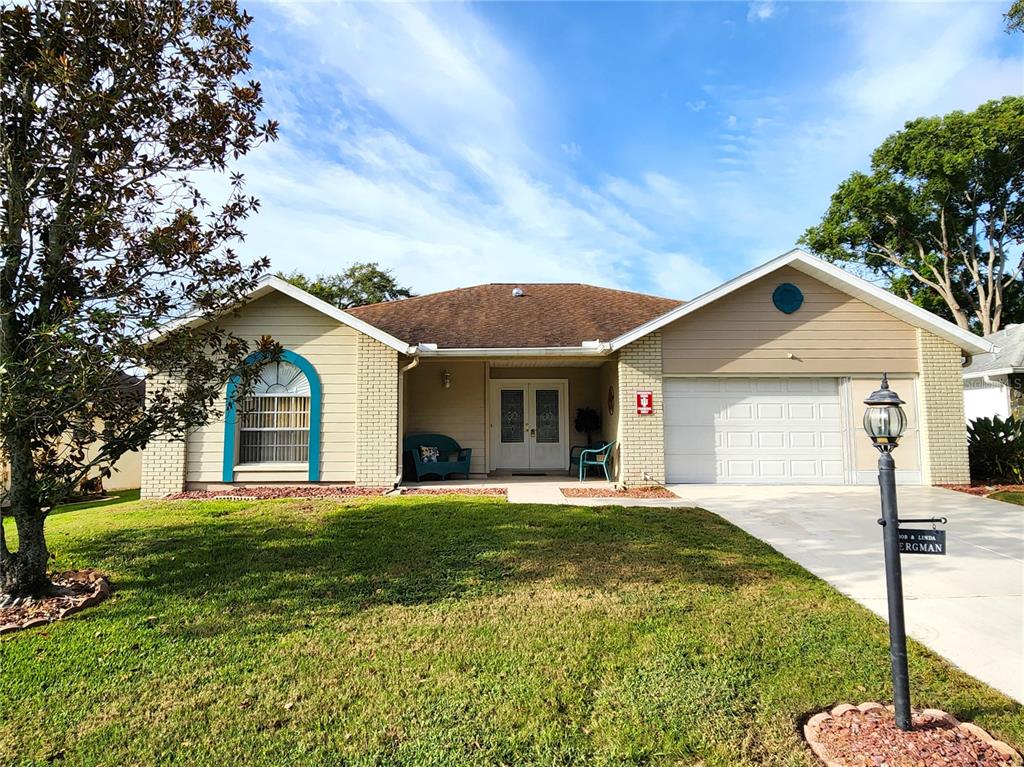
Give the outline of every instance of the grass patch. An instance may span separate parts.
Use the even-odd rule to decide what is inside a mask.
[[[140,498],[140,489],[125,489],[127,490],[108,491],[105,498],[89,501],[73,503],[63,504],[56,507],[50,512],[51,515],[84,509],[95,509],[125,503],[138,501]]]
[[[1024,505],[1024,492],[1016,491],[1001,491],[988,496],[989,498],[1019,505]]]
[[[698,510],[510,505],[492,499],[419,498],[343,501],[220,501],[124,504],[99,515],[87,510],[60,514],[48,524],[57,569],[93,565],[111,574],[117,592],[111,600],[66,622],[0,639],[0,764],[300,765],[812,765],[798,732],[799,717],[840,701],[884,699],[890,694],[885,623],[777,553],[711,513]],[[912,642],[910,666],[915,706],[939,706],[1019,746],[1024,740],[1024,710]]]

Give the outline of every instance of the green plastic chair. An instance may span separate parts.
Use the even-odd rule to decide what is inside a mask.
[[[610,481],[609,464],[611,460],[612,450],[617,441],[612,441],[606,443],[600,447],[583,449],[579,455],[579,481],[583,483],[587,466],[600,466],[603,470],[606,481]]]

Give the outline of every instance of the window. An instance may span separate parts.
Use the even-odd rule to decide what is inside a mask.
[[[320,481],[322,385],[316,370],[307,359],[289,350],[283,350],[275,360],[267,362],[259,351],[247,357],[246,364],[260,366],[258,378],[245,400],[235,399],[239,381],[236,376],[227,383],[226,396],[222,482],[234,483],[236,468],[271,463],[294,464],[296,469],[305,466],[310,483]]]
[[[309,382],[304,373],[295,365],[285,360],[266,364],[261,371],[250,395],[239,405],[239,464],[264,463],[305,463],[309,456],[310,394]]]

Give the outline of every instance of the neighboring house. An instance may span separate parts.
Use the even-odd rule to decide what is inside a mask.
[[[981,417],[999,416],[1005,418],[1015,412],[1019,414],[1024,407],[1024,325],[1012,324],[984,338],[996,348],[991,352],[974,356],[969,366],[964,369],[964,390],[965,418],[969,422]]]
[[[111,467],[111,476],[102,480],[103,490],[112,491],[141,488],[142,471],[142,451],[132,451],[123,454]],[[145,380],[139,377],[127,374],[118,374],[120,379],[119,384],[131,397],[133,408],[141,408],[145,397]],[[0,492],[6,492],[10,484],[10,464],[5,460],[0,460]],[[86,450],[86,461],[93,461],[102,443],[93,443]],[[90,474],[90,479],[98,476],[98,470],[93,470]]]
[[[226,416],[193,431],[185,442],[155,440],[144,454],[143,494],[152,497],[187,488],[310,482],[390,486],[400,481],[402,435],[425,432],[446,434],[473,450],[471,473],[565,471],[571,445],[582,440],[570,427],[576,407],[595,407],[603,416],[603,438],[617,441],[614,466],[617,480],[625,485],[696,482],[874,484],[877,457],[861,427],[864,398],[877,387],[883,371],[905,401],[910,424],[896,457],[903,482],[952,483],[968,481],[961,371],[961,356],[989,352],[991,344],[841,269],[799,251],[791,251],[687,303],[577,284],[485,285],[341,311],[276,278],[267,278],[222,325],[252,340],[269,333],[287,349],[281,361],[268,366],[242,417],[229,407]],[[667,290],[685,290],[685,276],[665,275]]]

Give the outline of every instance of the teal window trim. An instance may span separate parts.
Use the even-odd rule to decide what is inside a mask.
[[[308,381],[310,389],[310,414],[308,456],[308,481],[317,482],[320,478],[322,387],[320,379],[314,366],[305,357],[285,349],[280,355],[280,360],[291,363],[304,373]],[[240,376],[232,376],[227,385],[226,392],[224,444],[222,475],[222,482],[233,483],[236,457],[237,421],[237,412],[236,391],[240,380]],[[246,358],[245,365],[253,365],[262,362],[267,356],[261,352],[255,352]]]

